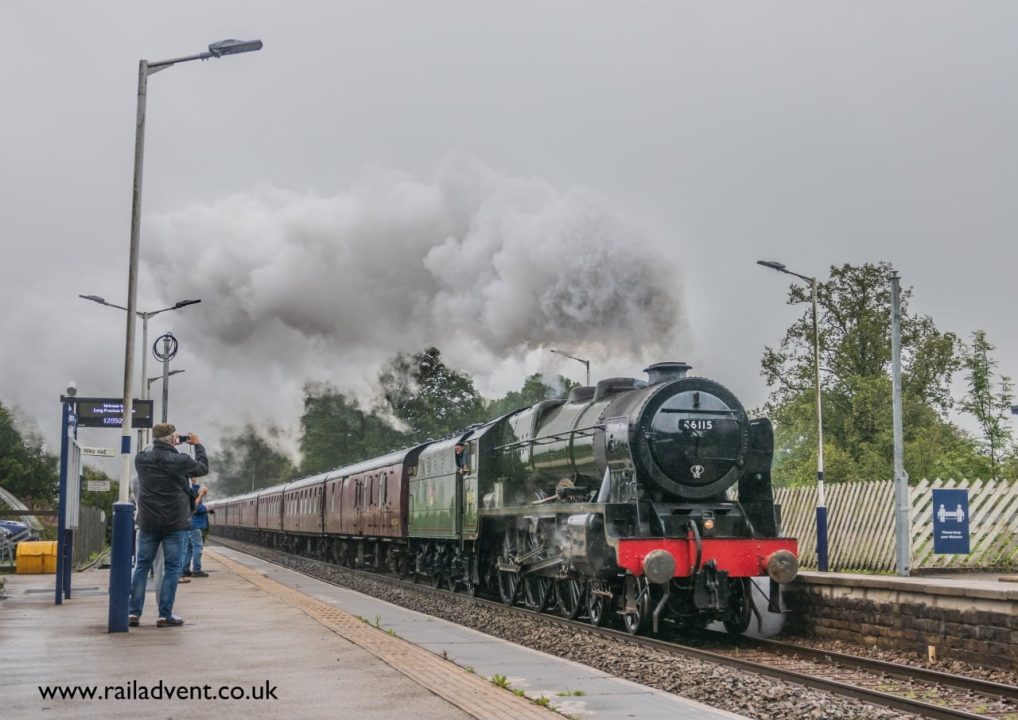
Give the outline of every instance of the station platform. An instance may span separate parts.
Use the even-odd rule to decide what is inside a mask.
[[[210,575],[179,586],[174,611],[186,620],[182,627],[157,628],[152,585],[140,626],[127,633],[106,633],[108,572],[94,569],[74,575],[72,599],[53,605],[53,575],[7,576],[7,599],[0,601],[0,704],[4,717],[89,718],[186,717],[198,711],[218,718],[368,718],[553,720],[558,717],[732,720],[739,716],[624,680],[587,667],[325,583],[223,547],[207,548],[204,568]],[[501,674],[524,698],[489,681]],[[548,708],[533,701],[546,697]]]
[[[788,588],[785,598],[791,611],[788,628],[791,632],[816,637],[860,643],[914,653],[931,661],[954,659],[987,666],[1018,670],[1018,586],[1012,573],[947,573],[907,577],[837,573],[801,572]]]

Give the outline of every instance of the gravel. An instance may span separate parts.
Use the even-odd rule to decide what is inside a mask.
[[[704,663],[633,644],[624,639],[607,638],[583,631],[550,624],[537,618],[531,619],[506,611],[477,605],[468,598],[445,593],[437,594],[404,587],[320,562],[292,556],[247,544],[238,544],[247,552],[319,578],[421,613],[451,621],[535,650],[566,658],[640,684],[656,688],[718,708],[761,720],[892,720],[916,717],[858,701],[721,666]],[[865,651],[872,656],[873,650],[840,643],[814,643],[809,644],[854,654]],[[962,665],[956,672],[965,674],[976,673],[977,669]],[[892,654],[880,651],[879,659],[898,660]],[[1014,677],[997,681],[1013,683]],[[955,672],[939,664],[937,669]],[[977,670],[983,673],[1002,671]]]

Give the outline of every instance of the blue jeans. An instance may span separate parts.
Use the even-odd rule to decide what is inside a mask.
[[[158,547],[162,544],[165,566],[165,572],[158,596],[159,617],[168,619],[171,615],[180,574],[184,542],[188,531],[175,531],[169,532],[138,530],[137,557],[132,580],[128,614],[141,617],[144,604],[147,580]]]
[[[183,561],[183,570],[197,573],[202,571],[201,563],[203,550],[203,538],[201,529],[193,529],[187,532],[187,536],[185,542],[186,548]]]

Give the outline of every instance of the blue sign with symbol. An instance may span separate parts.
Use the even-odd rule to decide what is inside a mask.
[[[934,549],[935,554],[968,554],[970,550],[968,489],[932,489],[933,504],[932,502],[933,519]]]

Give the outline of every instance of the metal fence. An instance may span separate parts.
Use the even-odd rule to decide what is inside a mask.
[[[79,527],[74,531],[72,561],[75,568],[88,562],[94,554],[101,552],[108,545],[107,530],[108,516],[101,510],[93,507],[81,505],[79,512]]]
[[[1012,570],[1018,568],[1018,482],[1002,480],[924,480],[910,487],[912,562],[912,569],[934,569],[939,568]],[[829,565],[831,571],[864,571],[895,572],[894,486],[891,480],[886,481],[828,484],[825,489],[829,524]],[[938,555],[933,553],[933,521],[932,492],[934,488],[965,489],[969,490],[970,552],[966,555]],[[776,488],[775,501],[781,504],[782,524],[786,535],[798,538],[802,567],[816,569],[816,487]]]

